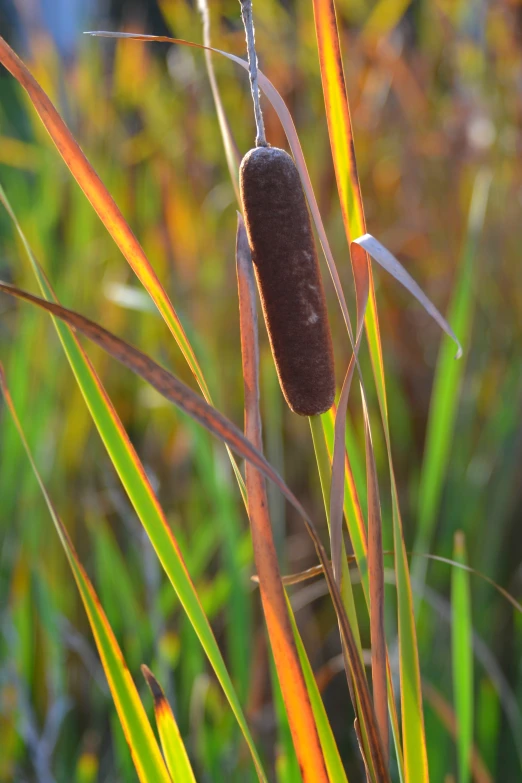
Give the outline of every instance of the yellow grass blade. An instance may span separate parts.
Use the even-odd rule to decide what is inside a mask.
[[[55,509],[44,485],[32,456],[8,389],[2,365],[0,365],[0,387],[7,406],[10,412],[47,505],[60,540],[65,552],[84,605],[116,708],[141,783],[171,783],[171,781],[141,701],[118,644],[92,585],[78,558],[68,533]]]
[[[146,680],[154,700],[154,708],[158,730],[164,755],[173,783],[197,783],[173,713],[160,685],[148,667],[142,664],[142,672]]]
[[[103,442],[133,506],[157,553],[160,561],[176,592],[201,642],[227,697],[250,750],[261,782],[266,780],[256,748],[224,661],[185,564],[179,547],[137,454],[93,366],[73,331],[58,319],[53,319],[59,337],[80,389]],[[48,280],[32,251],[1,186],[0,199],[14,223],[24,246],[42,293],[47,300],[56,302],[56,298]]]
[[[383,360],[371,267],[368,263],[369,298],[365,322],[377,392],[384,426],[391,480],[395,558],[398,594],[399,632],[404,770],[406,783],[426,783],[429,779],[420,682],[420,674],[411,588],[391,453]],[[323,87],[333,159],[346,234],[349,243],[367,232],[356,164],[353,137],[334,5],[333,0],[314,0],[314,12]]]

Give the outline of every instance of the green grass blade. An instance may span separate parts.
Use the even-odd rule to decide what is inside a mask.
[[[330,504],[329,506],[330,490],[331,464],[326,444],[322,422],[322,416],[309,417],[315,455],[320,479],[326,516],[329,524]],[[352,587],[347,561],[344,540],[341,540],[341,592],[348,618],[350,622],[361,660],[363,660],[361,640]]]
[[[0,364],[0,384],[3,395],[19,433],[35,476],[40,487],[66,555],[83,602],[123,730],[128,743],[139,778],[142,783],[171,783],[169,776],[144,709],[118,644],[92,585],[77,556],[66,529],[57,514],[34,461],[7,387],[3,369]]]
[[[26,91],[41,120],[67,166],[125,258],[149,294],[176,341],[206,400],[211,403],[210,392],[194,351],[176,311],[145,253],[107,189],[89,162],[67,126],[47,95],[19,57],[0,35],[0,61]],[[245,488],[241,473],[231,453],[229,452],[232,466],[244,501],[246,502]]]
[[[139,459],[103,386],[86,354],[71,329],[58,319],[52,319],[80,389],[102,440],[134,508],[154,547],[162,565],[174,588],[197,634],[227,697],[251,752],[260,780],[266,779],[254,742],[224,661],[182,557],[181,552]],[[56,301],[53,291],[43,271],[34,256],[1,187],[0,199],[10,214],[26,250],[43,295],[49,301]]]
[[[473,739],[473,655],[471,601],[469,575],[464,569],[454,568],[452,572],[452,588],[451,592],[452,612],[452,658],[454,701],[457,725],[458,773],[458,783],[469,783],[471,776],[470,762]],[[467,565],[465,539],[462,532],[457,532],[455,536],[454,549],[454,559],[463,565]]]
[[[459,396],[459,388],[465,369],[465,361],[455,362],[454,349],[449,339],[443,337],[438,359],[431,400],[419,490],[417,537],[414,551],[429,552],[444,481],[447,472]],[[464,346],[468,344],[471,332],[474,306],[473,291],[474,264],[484,220],[491,178],[489,172],[482,170],[476,176],[473,189],[468,221],[468,228],[457,281],[449,308],[448,320],[452,323]],[[417,581],[424,581],[427,561],[420,558],[415,567],[414,575]]]

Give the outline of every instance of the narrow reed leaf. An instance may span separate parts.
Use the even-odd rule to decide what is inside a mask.
[[[418,653],[411,586],[391,450],[383,359],[374,286],[371,267],[368,262],[367,267],[369,291],[365,322],[370,354],[384,429],[391,483],[395,563],[398,597],[399,652],[401,684],[402,729],[403,753],[397,744],[398,736],[393,730],[399,767],[404,756],[404,770],[400,768],[400,777],[407,783],[427,783],[429,779]],[[354,267],[353,240],[366,233],[366,224],[357,170],[350,114],[345,82],[334,0],[314,0],[314,16],[318,45],[320,66],[331,147],[346,236],[350,245],[354,278],[357,284],[357,271]],[[391,710],[395,712],[395,705],[389,700]],[[392,714],[392,727],[397,722]]]
[[[126,740],[129,746],[136,770],[141,783],[171,783],[169,776],[151,727],[135,686],[118,644],[92,585],[80,562],[68,533],[56,511],[36,466],[15,409],[7,384],[3,368],[0,363],[0,387],[6,404],[18,431],[32,468],[43,495],[81,596]]]
[[[391,252],[370,234],[366,233],[362,236],[357,238],[353,242],[364,248],[372,258],[408,290],[422,305],[426,311],[436,322],[440,327],[457,345],[457,353],[455,358],[459,359],[462,355],[462,348],[459,340],[448,323],[418,285]]]
[[[271,525],[264,476],[248,462],[246,468],[246,479],[248,506],[256,565],[263,608],[276,669],[292,735],[295,750],[304,782],[322,781],[329,782],[313,712],[295,644],[284,591],[281,580]],[[246,231],[240,214],[238,213],[236,260],[238,284],[242,360],[245,395],[245,436],[262,452],[261,421],[259,407],[259,356],[257,330],[256,298],[253,267]]]
[[[158,731],[165,760],[173,783],[196,783],[196,781],[185,746],[181,737],[178,726],[171,708],[160,685],[150,670],[146,665],[142,665],[141,669],[154,700],[154,709]]]
[[[361,714],[368,731],[369,745],[379,782],[389,782],[389,773],[384,763],[381,744],[363,667],[359,657],[356,643],[324,548],[313,522],[299,501],[264,457],[244,436],[236,426],[192,390],[147,356],[134,347],[126,343],[98,325],[75,312],[43,300],[6,283],[0,283],[0,291],[32,303],[62,319],[150,384],[163,396],[181,409],[219,439],[224,441],[235,451],[249,461],[277,486],[301,516],[312,539],[319,559],[323,567],[329,591],[331,595],[354,678],[354,684],[361,707]]]
[[[458,772],[458,783],[469,783],[471,776],[470,762],[473,739],[473,706],[474,702],[472,625],[469,577],[464,569],[453,569],[452,576],[451,603],[452,607],[452,658],[454,702],[457,726]],[[454,560],[466,566],[466,551],[464,534],[458,530],[454,539]]]
[[[259,757],[236,693],[212,631],[184,562],[179,547],[137,454],[96,372],[73,330],[54,317],[53,322],[76,380],[107,451],[134,508],[158,555],[159,559],[177,594],[183,607],[199,638],[227,698],[251,752],[260,780],[266,780]],[[34,256],[31,249],[1,186],[0,199],[14,223],[22,241],[42,293],[47,300],[57,300],[43,270]]]
[[[368,558],[370,601],[370,616],[372,681],[374,706],[385,753],[387,758],[389,739],[387,705],[386,645],[384,623],[384,572],[382,534],[382,523],[377,473],[371,437],[367,407],[363,399],[363,409],[365,429],[367,476],[368,520]]]
[[[230,176],[238,204],[240,203],[238,173],[241,157],[222,103],[221,97],[212,62],[211,43],[211,25],[210,14],[207,0],[198,0],[197,5],[202,18],[203,34],[205,49],[204,53],[207,71],[222,137]]]
[[[239,454],[250,461],[278,486],[288,500],[301,514],[305,520],[310,519],[301,504],[266,460],[235,425],[189,387],[138,349],[122,340],[99,325],[76,312],[63,307],[55,302],[51,302],[41,299],[10,284],[0,282],[0,291],[33,304],[57,317],[79,332],[148,383],[162,395],[211,432],[219,439],[224,441]]]
[[[364,319],[368,300],[369,286],[369,269],[366,254],[358,245],[351,244],[352,265],[356,289],[357,320],[356,325],[356,340],[346,373],[335,414],[330,503],[331,546],[334,574],[340,574],[340,560],[341,554],[340,543],[342,536],[342,524],[344,500],[346,440],[346,421],[348,401],[354,369],[358,368],[363,402],[365,398],[364,385],[358,362],[358,355],[363,331]]]
[[[344,463],[344,484],[343,509],[348,531],[358,566],[361,572],[361,577],[363,581],[367,575],[367,536],[362,508],[351,464],[350,456],[345,446]],[[325,439],[328,450],[331,456],[334,450],[335,420],[334,408],[321,418]]]
[[[363,660],[363,653],[357,616],[344,540],[341,534],[338,544],[333,542],[329,499],[332,495],[331,484],[332,478],[331,461],[326,444],[322,422],[322,417],[309,417],[316,460],[320,479],[326,515],[330,533],[332,560],[332,567],[336,580],[339,585],[341,594],[347,615],[350,622],[361,660]],[[345,666],[349,688],[351,688],[351,677],[349,667],[347,667],[345,657]],[[339,546],[340,556],[336,562],[333,555],[335,546]]]
[[[465,362],[457,363],[453,360],[452,346],[447,340],[443,340],[439,350],[431,399],[419,488],[418,521],[415,549],[421,552],[430,549],[445,478],[448,469],[452,438],[459,399],[459,390],[465,367]],[[476,256],[484,222],[491,180],[489,170],[479,170],[474,181],[468,219],[468,225],[456,282],[449,307],[449,319],[459,334],[464,345],[468,344],[471,334],[474,307],[473,286]],[[419,560],[416,566],[414,575],[417,581],[424,582],[426,561]]]
[[[456,740],[458,733],[456,716],[451,706],[441,693],[430,683],[423,680],[423,692],[427,702],[436,714],[450,735]],[[470,768],[472,779],[477,783],[495,783],[477,747],[472,744],[470,758]]]

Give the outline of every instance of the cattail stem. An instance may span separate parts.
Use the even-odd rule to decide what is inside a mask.
[[[241,8],[241,14],[245,30],[250,76],[251,89],[254,106],[254,110],[256,126],[256,147],[268,147],[265,134],[264,121],[260,103],[260,94],[258,85],[257,64],[257,55],[255,47],[255,31],[253,22],[252,7],[252,0],[240,0]]]

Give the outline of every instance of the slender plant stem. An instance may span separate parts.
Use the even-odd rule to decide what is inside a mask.
[[[269,146],[266,140],[264,122],[260,102],[260,94],[258,85],[257,66],[257,55],[255,47],[255,31],[253,22],[252,7],[252,0],[240,0],[241,8],[241,14],[245,30],[250,74],[251,91],[252,93],[256,126],[256,147],[263,146]]]

